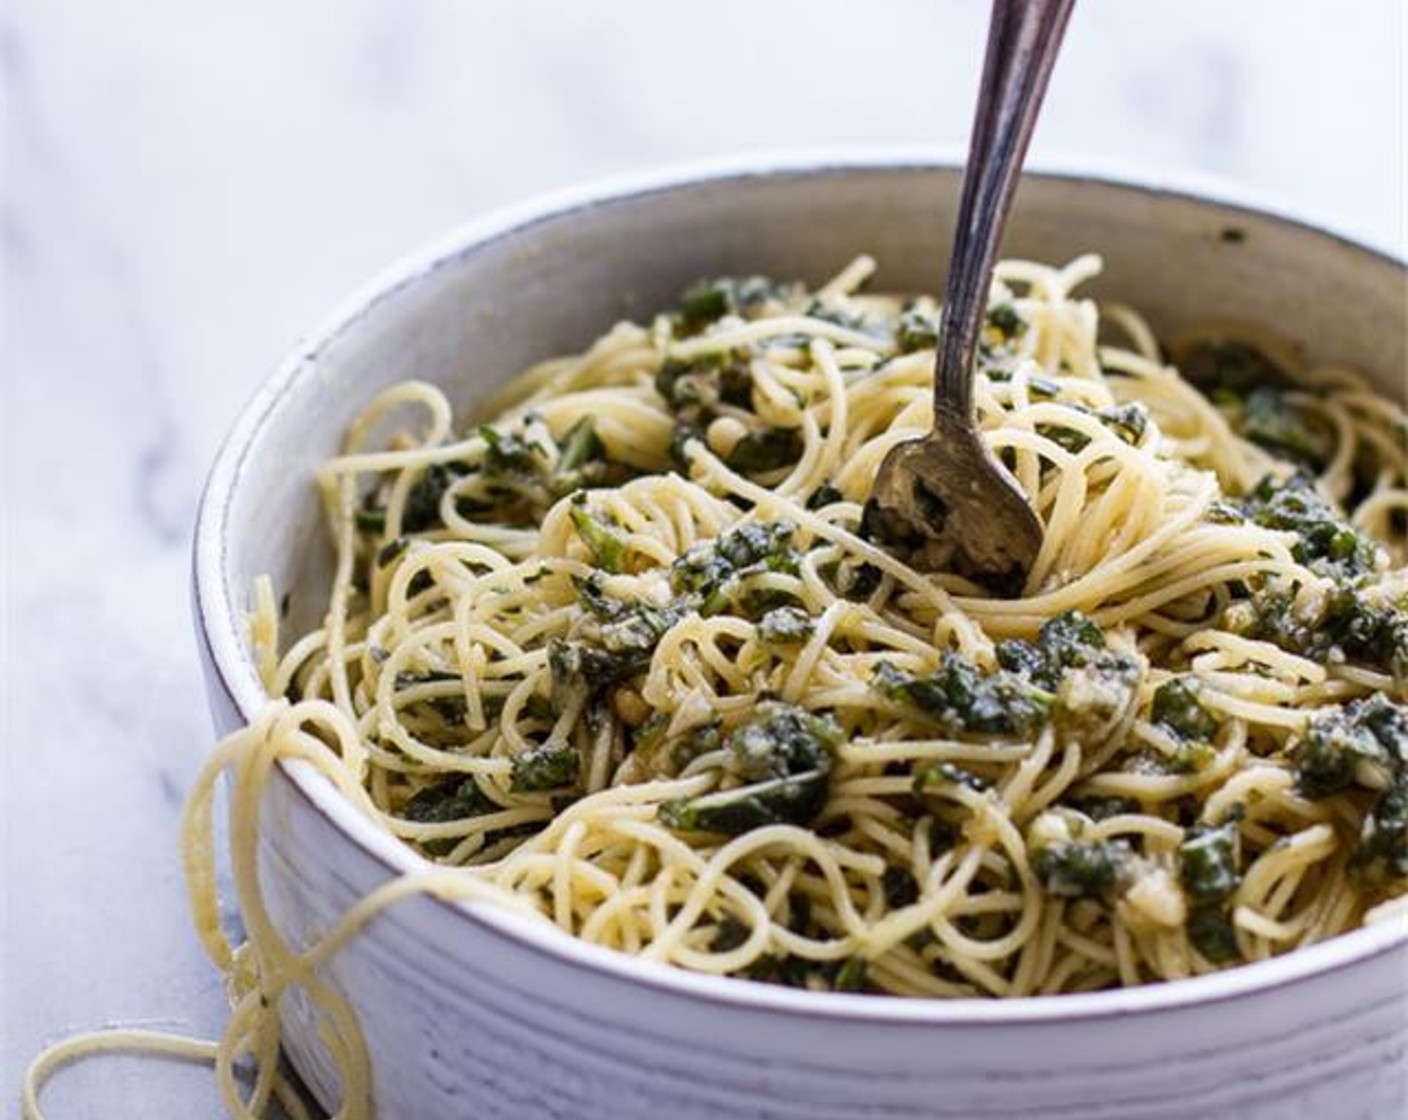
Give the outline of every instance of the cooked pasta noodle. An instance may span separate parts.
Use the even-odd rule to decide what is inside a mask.
[[[188,811],[188,869],[201,935],[236,999],[219,1063],[227,1104],[253,1116],[275,1090],[276,1021],[263,1011],[296,984],[323,1010],[348,1116],[363,1116],[367,1066],[350,1006],[316,971],[374,909],[414,891],[497,900],[591,942],[692,970],[816,988],[928,997],[1045,995],[1177,979],[1287,952],[1375,919],[1403,920],[1408,861],[1408,467],[1404,410],[1343,369],[1302,369],[1273,342],[1209,332],[1174,343],[1170,362],[1137,312],[1076,295],[1101,265],[1090,255],[1059,269],[1015,260],[998,267],[974,394],[980,430],[1042,518],[1045,542],[1024,586],[1008,597],[953,574],[923,575],[888,550],[865,507],[885,452],[930,426],[934,302],[861,293],[875,265],[862,257],[820,290],[750,278],[702,283],[650,324],[619,324],[583,354],[538,365],[497,396],[484,425],[457,432],[445,394],[422,381],[397,384],[368,405],[317,477],[336,560],[323,626],[285,644],[273,585],[258,583],[251,633],[271,708],[215,755]],[[371,818],[435,862],[366,900],[318,945],[299,954],[281,941],[261,903],[253,854],[259,792],[273,763],[293,756],[311,761]],[[234,874],[249,941],[234,950],[219,929],[209,825],[214,779],[232,773]],[[232,1055],[255,1058],[253,1089],[238,1089]]]

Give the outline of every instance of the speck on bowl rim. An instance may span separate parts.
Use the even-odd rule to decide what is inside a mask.
[[[216,457],[201,500],[192,554],[195,621],[213,705],[249,721],[266,701],[248,646],[244,606],[232,592],[225,574],[232,532],[231,501],[257,435],[300,379],[315,376],[315,357],[334,339],[387,298],[462,255],[550,218],[702,183],[865,170],[951,170],[962,165],[952,152],[906,148],[761,154],[673,166],[666,169],[610,178],[506,207],[457,228],[391,266],[359,290],[298,345],[246,405]],[[591,944],[492,904],[431,899],[487,933],[513,940],[555,960],[641,988],[786,1015],[894,1024],[988,1026],[1114,1018],[1222,1002],[1355,966],[1408,945],[1408,922],[1387,921],[1267,960],[1200,977],[1097,992],[1001,999],[973,997],[943,999],[805,991],[740,979],[695,973]],[[1043,162],[1027,174],[1184,198],[1333,239],[1404,270],[1403,255],[1360,235],[1348,236],[1217,180],[1190,174],[1139,171],[1105,161]],[[363,816],[306,762],[280,763],[298,797],[394,875],[432,866],[423,857]]]

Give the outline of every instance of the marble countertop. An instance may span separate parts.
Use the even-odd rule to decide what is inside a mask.
[[[401,252],[494,205],[605,173],[758,148],[964,141],[987,9],[975,0],[658,3],[605,0],[590,4],[432,0],[150,0],[138,6],[79,0],[11,0],[0,19],[0,67],[5,99],[0,251],[4,266],[0,657],[0,1095],[12,1106],[23,1068],[41,1046],[75,1031],[118,1022],[210,1034],[222,1023],[223,991],[190,932],[176,852],[180,802],[211,741],[188,610],[188,539],[205,469],[237,409],[284,350],[346,292]],[[1402,0],[1183,0],[1086,0],[1078,9],[1033,154],[1108,158],[1213,173],[1404,253],[1408,27]],[[66,1070],[47,1097],[55,1119],[220,1114],[206,1071],[177,1064],[114,1058]]]

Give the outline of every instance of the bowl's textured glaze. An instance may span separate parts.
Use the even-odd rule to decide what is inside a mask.
[[[481,907],[459,907],[416,898],[375,919],[330,967],[358,1010],[373,1060],[377,1114],[386,1120],[562,1118],[566,1120],[899,1120],[905,1118],[1376,1120],[1403,1116],[1408,1035],[1408,930],[1381,925],[1283,959],[1197,980],[1136,990],[1009,1003],[916,1001],[793,992],[644,965]],[[957,193],[958,172],[921,161],[869,158],[771,162],[644,180],[540,203],[461,231],[369,288],[274,376],[243,415],[213,470],[196,537],[196,597],[212,703],[220,730],[229,731],[261,702],[242,624],[253,576],[266,571],[293,594],[292,629],[316,622],[327,568],[310,469],[333,450],[345,424],[381,386],[412,375],[444,384],[461,410],[531,361],[581,347],[621,316],[649,314],[700,274],[762,272],[819,281],[862,250],[879,258],[878,288],[937,290]],[[1213,316],[1273,324],[1312,356],[1357,365],[1398,398],[1405,390],[1404,265],[1335,236],[1241,205],[1079,175],[1031,174],[1023,181],[1003,252],[1056,262],[1093,249],[1105,255],[1106,273],[1090,290],[1133,303],[1165,331]],[[289,936],[302,941],[416,856],[363,821],[307,770],[279,771],[267,797],[261,867],[273,914]],[[292,1059],[325,1102],[336,1090],[303,1006],[293,999],[283,1008]]]

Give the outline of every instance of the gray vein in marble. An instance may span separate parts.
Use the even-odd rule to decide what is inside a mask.
[[[400,5],[391,5],[370,16],[357,53],[357,63],[351,84],[354,92],[369,104],[386,106],[404,98],[414,90],[417,57],[424,53],[424,27],[417,14]]]
[[[100,281],[99,292],[116,316],[118,354],[127,356],[127,362],[112,361],[103,372],[109,378],[127,371],[129,419],[142,425],[147,433],[136,457],[132,486],[139,522],[162,545],[175,548],[187,540],[199,492],[199,469],[185,450],[165,387],[155,332],[141,305],[140,286],[132,268],[130,245],[113,233],[98,228],[85,211],[76,178],[65,167],[48,133],[33,91],[29,66],[21,37],[10,26],[0,40],[0,73],[26,161],[37,177],[29,200],[19,199],[12,220],[17,229],[46,225],[64,230],[75,242],[74,263]]]

